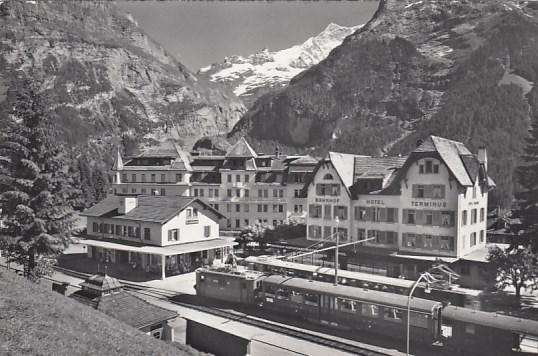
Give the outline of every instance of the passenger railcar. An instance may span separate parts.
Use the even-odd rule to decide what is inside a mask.
[[[451,306],[446,306],[443,311],[441,339],[444,347],[459,353],[464,352],[469,352],[486,355],[508,355],[513,351],[523,351],[529,354],[538,354],[538,322],[500,314],[473,310]]]
[[[341,328],[363,330],[404,338],[406,334],[407,320],[407,298],[401,295],[340,285],[335,286],[330,283],[273,275],[265,278],[262,283],[263,307],[271,309],[294,314],[305,318],[310,321]],[[418,298],[412,298],[410,318],[410,333],[413,340],[426,344],[433,344],[437,339],[441,330],[441,317],[442,303]]]
[[[249,256],[241,262],[250,269],[264,272],[316,280],[330,282],[334,281],[335,270],[333,268],[316,266],[284,261],[275,258],[264,256]],[[344,270],[339,270],[339,284],[399,294],[408,295],[414,284],[414,281],[371,274]],[[477,305],[480,292],[471,290],[442,289],[432,286],[427,290],[431,293],[426,293],[426,284],[418,286],[414,294],[418,297],[444,302],[451,305],[468,307]]]

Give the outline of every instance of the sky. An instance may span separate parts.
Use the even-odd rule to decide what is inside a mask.
[[[236,55],[247,55],[258,52],[265,48],[272,51],[288,48],[322,32],[331,22],[343,26],[354,26],[366,23],[377,10],[378,3],[374,1],[200,1],[117,1],[118,5],[132,14],[142,29],[163,46],[182,63],[193,72],[212,63],[223,61],[225,57]]]

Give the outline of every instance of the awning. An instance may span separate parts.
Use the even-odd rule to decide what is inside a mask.
[[[440,262],[453,263],[459,260],[460,259],[455,257],[435,256],[413,255],[406,255],[398,254],[396,251],[389,256],[408,259],[424,261]]]
[[[208,240],[174,245],[162,247],[149,245],[141,246],[131,246],[123,244],[97,240],[84,240],[80,241],[80,244],[108,249],[133,252],[166,256],[170,256],[213,249],[225,247],[231,247],[238,244],[232,240],[219,238]]]

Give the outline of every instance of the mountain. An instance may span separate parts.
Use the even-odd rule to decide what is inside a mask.
[[[345,37],[358,30],[362,26],[350,27],[344,27],[331,23],[326,29],[317,36],[309,38],[303,43],[283,50],[272,52],[266,49],[258,53],[249,55],[248,57],[238,56],[227,58],[222,62],[213,64],[198,71],[198,75],[211,81],[221,83],[228,87],[250,107],[255,100],[265,93],[282,88],[287,85],[292,78],[304,70],[316,64],[326,57],[333,48],[341,44]]]
[[[246,109],[240,100],[220,85],[206,81],[190,72],[140,29],[131,16],[117,8],[113,2],[75,1],[15,1],[0,1],[0,78],[5,109],[9,107],[10,96],[5,93],[16,89],[27,79],[39,84],[42,94],[50,103],[56,125],[63,132],[62,139],[78,145],[97,139],[101,140],[128,132],[133,135],[160,138],[164,136],[180,140],[187,148],[200,137],[230,130]]]
[[[481,145],[488,145],[490,175],[497,181],[497,188],[491,195],[493,204],[510,205],[515,184],[512,178],[513,169],[519,162],[528,132],[530,116],[538,115],[538,93],[534,83],[538,83],[538,22],[538,3],[529,1],[461,1],[427,0],[418,1],[382,0],[375,15],[362,29],[347,38],[320,63],[294,77],[285,89],[261,97],[234,128],[231,137],[246,135],[251,142],[265,151],[272,151],[275,144],[291,151],[306,151],[323,152],[329,150],[361,154],[409,153],[418,139],[434,134],[463,142],[474,151]]]

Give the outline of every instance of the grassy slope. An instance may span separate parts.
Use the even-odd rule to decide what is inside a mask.
[[[196,355],[203,355],[190,347],[177,344],[171,345],[153,338],[127,325],[68,298],[52,292],[41,285],[32,283],[5,270],[0,270],[0,355],[7,355]]]

